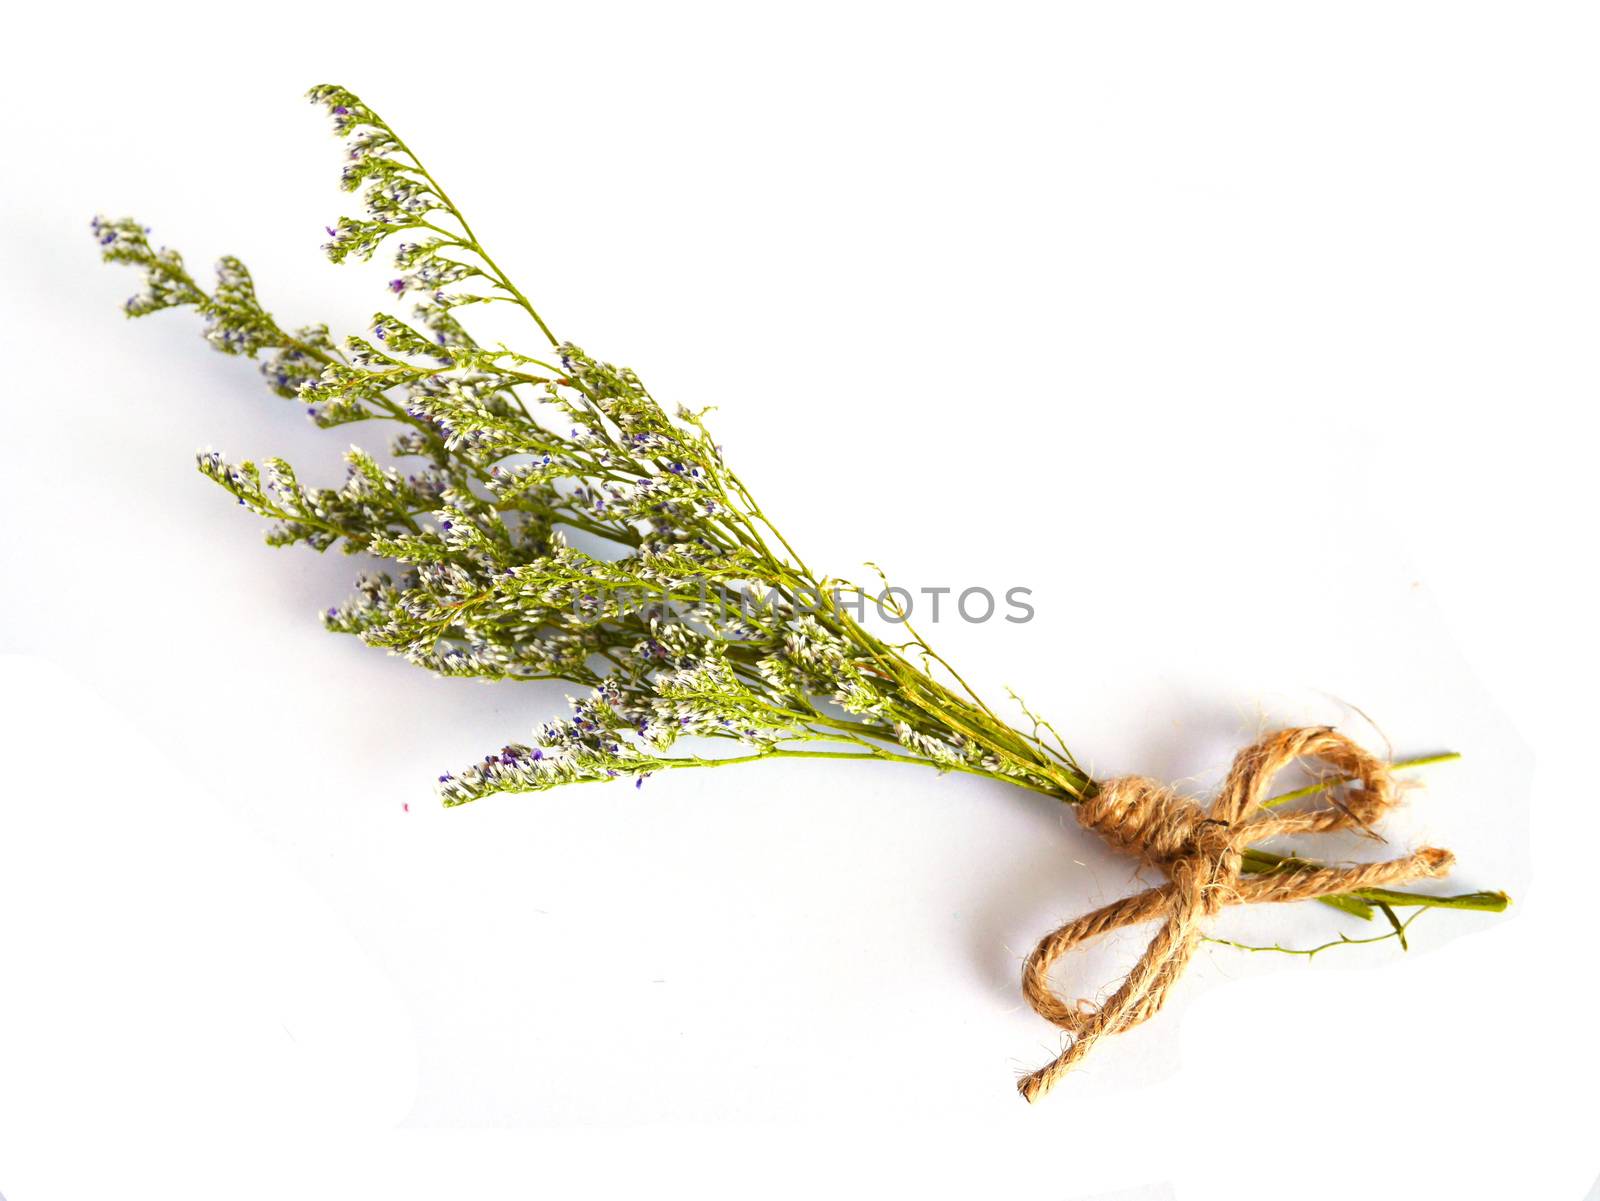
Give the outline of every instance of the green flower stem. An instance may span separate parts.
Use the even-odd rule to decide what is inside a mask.
[[[1400,890],[1380,889],[1366,889],[1317,899],[1323,903],[1366,920],[1373,917],[1373,906],[1421,907],[1493,912],[1503,911],[1510,903],[1508,895],[1502,892],[1476,892],[1454,896],[1437,896]],[[1296,856],[1283,856],[1255,848],[1244,851],[1244,871],[1252,873],[1263,873],[1301,868],[1319,869],[1327,865],[1318,861]]]
[[[1329,778],[1277,796],[1265,802],[1265,807],[1275,807],[1294,800],[1320,793],[1329,789],[1353,782],[1350,778]],[[1403,770],[1460,760],[1461,756],[1458,752],[1447,752],[1390,762],[1390,770]]]
[[[467,220],[445,191],[428,171],[416,154],[391,130],[398,149],[412,160],[418,173],[425,179],[451,214],[460,224],[467,240],[464,248],[477,255],[494,274],[495,280],[533,320],[552,346],[559,346],[560,342],[524,295],[520,292],[479,243]],[[444,237],[455,237],[450,231],[438,230]]]
[[[1309,960],[1325,950],[1346,946],[1367,945],[1397,938],[1403,949],[1409,949],[1405,936],[1407,930],[1423,911],[1419,909],[1403,922],[1395,922],[1390,930],[1382,934],[1366,938],[1353,939],[1341,933],[1337,938],[1310,948],[1290,948],[1278,944],[1268,945],[1255,945],[1208,935],[1202,936],[1203,941],[1251,952],[1273,952],[1296,956],[1303,956]]]
[[[1403,891],[1384,889],[1367,889],[1351,895],[1376,905],[1389,905],[1395,907],[1435,908],[1497,913],[1505,911],[1511,902],[1508,894],[1500,891],[1482,891],[1441,897]]]

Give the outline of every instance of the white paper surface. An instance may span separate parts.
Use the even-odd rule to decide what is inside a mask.
[[[1592,18],[1561,7],[895,9],[522,8],[493,16],[463,8],[446,21],[283,4],[270,22],[198,8],[157,29],[78,30],[66,9],[33,14],[35,47],[6,82],[7,431],[0,900],[0,1186],[8,1197],[350,1195],[703,1195],[983,1195],[1029,1186],[1057,1196],[1348,1196],[1354,1188],[1443,1197],[1578,1196],[1593,1178],[1590,894],[1580,861],[1600,835],[1585,787],[1592,670],[1594,215]],[[1135,887],[1130,870],[1041,797],[892,766],[766,765],[437,809],[429,782],[562,710],[564,688],[441,681],[317,627],[359,565],[261,545],[259,526],[191,468],[196,447],[290,458],[307,478],[334,478],[346,437],[378,449],[385,434],[317,431],[176,313],[128,324],[116,312],[134,277],[98,264],[85,225],[95,210],[136,213],[195,265],[236,252],[279,319],[357,332],[382,303],[381,274],[323,264],[320,228],[352,203],[333,187],[339,147],[298,93],[324,75],[353,87],[406,133],[562,336],[633,366],[664,401],[706,405],[731,460],[808,560],[866,580],[869,558],[906,586],[1031,587],[1038,617],[1027,625],[940,623],[924,631],[987,697],[1015,686],[1100,776],[1138,771],[1208,792],[1237,749],[1276,723],[1328,722],[1400,755],[1458,749],[1388,828],[1396,845],[1435,841],[1461,856],[1450,888],[1510,890],[1509,915],[1427,914],[1404,956],[1392,943],[1301,959],[1208,949],[1160,1019],[1108,1045],[1044,1106],[1022,1107],[1011,1084],[1059,1045],[1017,993],[1019,960],[1055,923]],[[1316,905],[1226,916],[1219,934],[1300,946],[1368,932]],[[1061,983],[1093,997],[1139,951],[1131,936],[1073,962]],[[461,55],[418,73],[407,62],[431,47]]]

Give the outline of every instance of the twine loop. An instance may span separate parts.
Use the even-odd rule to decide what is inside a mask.
[[[1240,752],[1209,809],[1143,776],[1109,780],[1076,807],[1080,822],[1117,848],[1163,874],[1167,881],[1071,921],[1043,938],[1023,966],[1022,993],[1036,1012],[1071,1035],[1071,1042],[1053,1062],[1019,1080],[1018,1089],[1029,1102],[1040,1099],[1105,1036],[1132,1028],[1157,1013],[1202,939],[1201,920],[1230,905],[1303,900],[1446,875],[1455,857],[1445,849],[1425,848],[1387,862],[1330,867],[1292,863],[1257,875],[1243,873],[1243,853],[1249,845],[1277,836],[1357,829],[1367,832],[1396,801],[1397,787],[1385,763],[1330,727],[1279,730]],[[1112,995],[1098,1007],[1065,1001],[1050,987],[1049,974],[1056,961],[1076,945],[1122,927],[1147,922],[1161,923],[1147,947]],[[1316,762],[1345,783],[1343,788],[1323,790],[1316,804],[1284,812],[1266,807],[1274,776],[1298,761]]]

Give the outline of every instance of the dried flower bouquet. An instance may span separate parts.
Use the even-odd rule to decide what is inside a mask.
[[[146,286],[125,305],[129,316],[193,307],[217,350],[259,360],[268,385],[325,428],[383,420],[397,427],[388,451],[404,470],[354,448],[340,488],[308,488],[282,459],[231,463],[213,451],[199,455],[199,469],[270,523],[269,543],[368,553],[394,569],[359,577],[353,598],[324,612],[324,624],[443,675],[496,680],[568,680],[587,689],[570,714],[437,780],[446,805],[574,783],[645,778],[658,771],[788,758],[881,760],[988,777],[1073,804],[1084,823],[1166,875],[1167,883],[1062,927],[1043,942],[1025,968],[1024,990],[1034,1007],[1073,1037],[1059,1060],[1020,1082],[1029,1100],[1040,1095],[1100,1038],[1152,1016],[1203,935],[1198,921],[1227,903],[1314,898],[1360,919],[1386,918],[1388,937],[1405,938],[1398,910],[1504,908],[1499,892],[1440,897],[1392,887],[1449,869],[1449,853],[1427,849],[1386,864],[1339,868],[1269,853],[1255,844],[1275,834],[1370,827],[1395,797],[1390,771],[1444,757],[1383,765],[1333,731],[1284,731],[1247,750],[1209,811],[1146,780],[1092,781],[1050,724],[1023,708],[1020,726],[1002,719],[909,627],[907,643],[887,643],[860,620],[864,590],[809,568],[727,464],[698,411],[661,407],[635,376],[558,339],[420,160],[387,123],[345,88],[321,85],[310,92],[349,143],[343,188],[363,193],[365,214],[329,227],[328,257],[365,260],[391,243],[398,271],[389,286],[396,300],[412,301],[411,320],[378,312],[368,334],[335,341],[324,324],[285,331],[262,306],[244,264],[224,257],[209,291],[132,219],[93,222],[105,259],[141,268]],[[1048,988],[1049,964],[1073,944],[1117,925],[1159,922],[1150,950],[1100,1007],[1065,1003]],[[461,321],[476,305],[515,305],[550,346],[532,356],[476,341]],[[1296,761],[1327,769],[1319,784],[1270,797],[1271,776]]]

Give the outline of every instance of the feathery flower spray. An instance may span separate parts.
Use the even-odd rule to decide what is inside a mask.
[[[411,301],[410,320],[379,311],[368,334],[335,341],[324,324],[285,331],[262,306],[245,265],[224,257],[209,292],[136,221],[96,219],[91,227],[105,259],[142,269],[145,288],[125,303],[128,316],[193,307],[217,350],[257,360],[271,390],[301,403],[318,427],[391,422],[393,467],[352,446],[340,488],[308,488],[282,459],[233,463],[207,450],[198,468],[270,524],[268,543],[367,553],[393,565],[387,572],[359,576],[352,598],[323,612],[323,623],[442,675],[498,680],[568,680],[588,690],[567,716],[437,779],[445,805],[590,781],[643,780],[656,771],[788,758],[880,760],[992,778],[1074,804],[1083,821],[1166,874],[1170,882],[1055,931],[1030,958],[1023,982],[1030,1004],[1073,1037],[1060,1058],[1018,1085],[1034,1100],[1099,1039],[1152,1016],[1203,934],[1194,920],[1232,902],[1313,898],[1363,920],[1381,915],[1404,943],[1403,908],[1503,909],[1502,893],[1439,897],[1387,887],[1448,869],[1448,853],[1426,850],[1390,864],[1348,870],[1271,854],[1251,844],[1275,833],[1369,826],[1392,799],[1393,788],[1386,767],[1330,731],[1285,731],[1245,752],[1209,812],[1146,781],[1092,781],[1052,727],[1023,707],[1020,727],[1003,720],[908,626],[908,642],[889,644],[860,621],[865,591],[807,566],[728,465],[698,411],[661,407],[636,376],[560,340],[494,259],[421,160],[378,115],[346,89],[326,84],[310,91],[348,142],[343,188],[363,195],[365,213],[328,227],[328,258],[367,260],[385,246],[395,254],[391,298]],[[1134,920],[1162,923],[1151,948],[1098,1010],[1065,1003],[1048,990],[1049,964],[1075,942]],[[461,318],[487,304],[515,305],[549,346],[534,356],[476,342]],[[1332,772],[1312,787],[1271,799],[1264,794],[1274,771],[1300,759]],[[567,530],[611,550],[601,555],[571,545]]]

